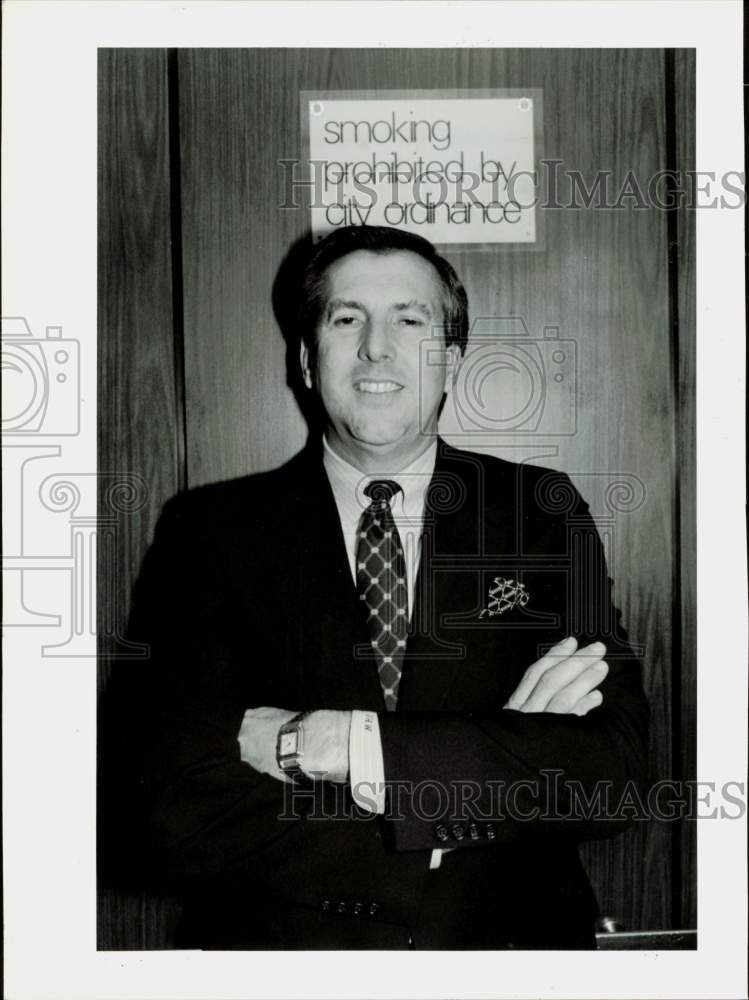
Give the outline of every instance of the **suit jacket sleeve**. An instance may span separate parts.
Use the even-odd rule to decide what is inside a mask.
[[[240,609],[227,606],[231,598],[222,584],[227,546],[214,544],[217,536],[210,503],[196,503],[191,494],[176,497],[165,506],[134,591],[128,636],[149,646],[147,681],[141,685],[141,702],[133,736],[139,745],[150,810],[152,839],[168,872],[181,877],[234,871],[254,862],[270,865],[273,850],[281,840],[294,835],[298,822],[278,823],[283,804],[283,784],[241,762],[237,738],[245,709],[261,702],[250,702],[244,686],[242,664],[253,664],[254,623],[242,617]]]
[[[589,558],[581,562],[568,584],[579,598],[562,634],[577,634],[581,645],[598,640],[606,643],[609,672],[601,687],[604,703],[584,717],[546,713],[523,713],[488,705],[486,712],[465,714],[382,713],[380,720],[386,779],[390,786],[390,826],[396,849],[405,850],[485,844],[487,828],[494,843],[505,843],[520,838],[568,835],[582,840],[619,834],[632,814],[616,808],[629,795],[637,796],[646,774],[648,710],[641,684],[640,669],[611,600],[612,583],[608,574],[602,546],[587,506],[566,476],[562,479],[576,500],[571,515],[590,540]],[[565,518],[559,518],[557,532],[565,532]],[[559,552],[565,544],[559,533]]]

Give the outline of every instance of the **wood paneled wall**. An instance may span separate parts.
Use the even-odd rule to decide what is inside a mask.
[[[271,307],[274,280],[287,252],[308,228],[308,212],[280,208],[285,196],[281,160],[302,159],[298,92],[307,89],[417,89],[531,87],[543,89],[544,155],[591,180],[599,170],[610,171],[611,190],[618,191],[631,171],[644,183],[658,170],[693,166],[694,60],[692,52],[652,50],[248,50],[106,51],[100,53],[100,469],[136,471],[149,482],[148,502],[122,525],[115,551],[124,589],[130,588],[161,504],[179,488],[277,466],[303,445],[307,429],[285,380],[285,347]],[[535,337],[550,325],[577,344],[578,433],[557,439],[465,438],[451,410],[443,415],[443,432],[454,444],[563,468],[577,480],[606,538],[616,597],[633,641],[642,647],[647,689],[653,713],[652,777],[693,776],[695,715],[694,506],[694,225],[691,212],[589,207],[545,211],[543,250],[448,252],[467,287],[473,317],[522,317]],[[615,840],[585,847],[585,860],[604,912],[636,930],[696,926],[694,835],[684,826],[649,821]],[[175,908],[133,888],[133,893],[101,891],[100,948],[167,947]],[[641,499],[612,504],[610,484],[627,483]],[[102,642],[103,684],[117,643]]]
[[[105,50],[99,59],[99,207],[98,465],[100,480],[99,512],[102,525],[113,518],[107,485],[136,473],[146,484],[132,513],[116,518],[113,532],[100,532],[98,542],[98,617],[100,668],[99,760],[107,762],[107,773],[101,770],[98,800],[100,807],[117,772],[110,773],[106,723],[113,721],[107,700],[118,696],[109,683],[114,656],[131,653],[116,638],[124,634],[130,592],[163,502],[181,487],[179,438],[183,424],[175,362],[170,135],[167,59],[166,51]],[[167,946],[177,916],[173,905],[147,891],[128,862],[127,853],[133,848],[124,832],[112,852],[121,852],[123,877],[112,882],[110,872],[102,873],[98,916],[99,946],[103,949],[142,949]],[[138,657],[122,660],[122,671],[138,667]],[[100,866],[111,845],[104,843],[98,859]],[[103,841],[112,833],[108,825],[99,827]],[[114,630],[105,623],[107,617],[116,621]]]
[[[675,567],[675,630],[681,639],[674,683],[674,716],[680,720],[671,740],[679,750],[679,779],[694,780],[697,772],[696,719],[697,574],[696,543],[697,518],[696,489],[697,470],[695,392],[696,364],[696,224],[694,211],[682,206],[670,215],[670,232],[672,316],[672,350],[674,355],[675,415],[674,427],[677,468],[674,501],[674,525],[679,534],[679,555]],[[696,100],[695,60],[693,51],[675,50],[667,54],[668,81],[674,110],[672,124],[673,166],[684,173],[695,169],[695,134],[694,119]],[[684,927],[697,928],[697,839],[695,822],[678,825],[674,834],[680,872],[674,896],[675,919]]]

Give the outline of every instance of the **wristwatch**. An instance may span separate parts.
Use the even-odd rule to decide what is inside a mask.
[[[304,711],[299,713],[280,727],[278,732],[276,753],[278,765],[282,772],[290,777],[297,785],[312,785],[314,781],[301,769],[301,762],[304,755],[303,720],[310,712]]]

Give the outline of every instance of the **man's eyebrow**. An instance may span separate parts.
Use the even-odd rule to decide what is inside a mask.
[[[433,310],[428,304],[417,300],[410,300],[409,302],[403,303],[397,303],[394,308],[399,311],[403,311],[411,309],[415,309],[423,313],[426,317],[431,319],[433,315]]]
[[[329,301],[326,306],[325,313],[325,320],[329,319],[333,312],[338,309],[354,309],[362,311],[366,311],[364,305],[355,300],[345,300],[336,298]]]
[[[351,309],[366,312],[366,307],[360,302],[356,300],[346,300],[338,298],[329,301],[326,306],[324,316],[326,322],[337,309]],[[395,303],[393,307],[396,311],[401,312],[413,309],[420,311],[426,318],[431,319],[433,316],[433,311],[429,304],[418,300],[413,299],[406,302],[400,303]]]

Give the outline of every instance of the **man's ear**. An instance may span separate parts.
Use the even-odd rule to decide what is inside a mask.
[[[449,395],[453,388],[462,362],[462,355],[459,346],[454,343],[446,348],[445,369],[445,393]]]
[[[310,353],[306,343],[302,339],[300,346],[300,362],[304,383],[307,388],[311,389],[313,385],[311,368]]]

